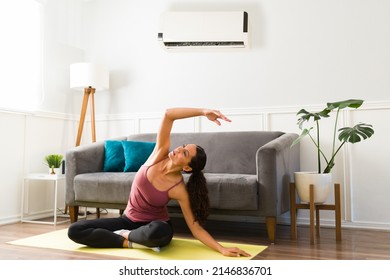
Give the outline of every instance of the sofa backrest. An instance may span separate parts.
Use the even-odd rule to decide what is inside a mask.
[[[207,163],[204,172],[211,173],[249,174],[256,174],[256,151],[265,144],[281,136],[284,132],[272,131],[246,131],[242,132],[215,132],[193,133],[171,133],[171,150],[184,144],[196,144],[202,147],[206,151],[207,157]],[[136,134],[128,136],[128,140],[139,141],[156,141],[156,134]]]

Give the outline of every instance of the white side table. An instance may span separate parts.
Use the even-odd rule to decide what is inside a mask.
[[[21,218],[21,222],[37,223],[44,224],[52,224],[54,225],[68,222],[71,219],[60,220],[62,221],[57,221],[57,217],[62,216],[57,214],[58,187],[59,182],[65,181],[65,175],[59,174],[61,175],[54,175],[42,173],[33,173],[28,175],[23,179],[22,195]],[[25,211],[24,207],[25,205],[26,187],[27,189],[27,197],[29,193],[28,191],[30,187],[29,181],[52,181],[54,189],[54,204],[53,217],[53,221],[38,221],[31,218],[31,215],[25,215]],[[69,216],[64,216],[67,217]]]

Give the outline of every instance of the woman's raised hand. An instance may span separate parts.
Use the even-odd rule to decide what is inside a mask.
[[[229,119],[219,111],[217,110],[212,110],[206,109],[204,115],[211,121],[212,121],[218,125],[221,125],[221,122],[218,120],[221,119],[225,121],[230,122],[232,121]]]

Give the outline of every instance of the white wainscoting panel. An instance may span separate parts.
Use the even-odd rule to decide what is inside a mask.
[[[232,122],[228,122],[221,120],[221,126],[219,126],[213,122],[212,122],[205,118],[201,118],[200,123],[200,132],[207,132],[230,131],[259,131],[264,130],[264,119],[262,113],[253,114],[235,113],[228,111],[226,112],[222,111]]]
[[[352,221],[359,223],[386,223],[390,228],[390,205],[389,201],[390,195],[390,135],[389,131],[390,109],[373,109],[371,110],[362,110],[354,112],[351,118],[356,122],[365,122],[373,125],[375,132],[371,139],[350,146],[351,155],[350,159],[351,171],[351,178],[352,216]]]
[[[137,133],[138,131],[138,119],[114,119],[112,120],[100,120],[96,122],[96,135],[97,141],[103,141],[103,140],[115,138]],[[88,125],[88,137],[87,141],[91,142],[91,135],[90,130]]]
[[[22,180],[24,172],[25,153],[24,149],[25,143],[25,115],[11,112],[0,112],[0,131],[2,131],[0,139],[0,188],[1,192],[0,199],[0,224],[2,220],[9,221],[14,221],[20,216],[21,200],[21,192]]]

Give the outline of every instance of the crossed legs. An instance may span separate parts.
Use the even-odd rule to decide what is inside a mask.
[[[129,246],[129,243],[142,245],[149,248],[156,247],[160,247],[168,245],[172,239],[173,235],[173,230],[170,222],[154,221],[147,223],[133,222],[125,216],[122,216],[117,218],[107,218],[91,220],[82,220],[72,224],[71,225],[68,230],[68,237],[75,242],[91,247],[100,248],[108,248],[137,247],[135,246]]]

